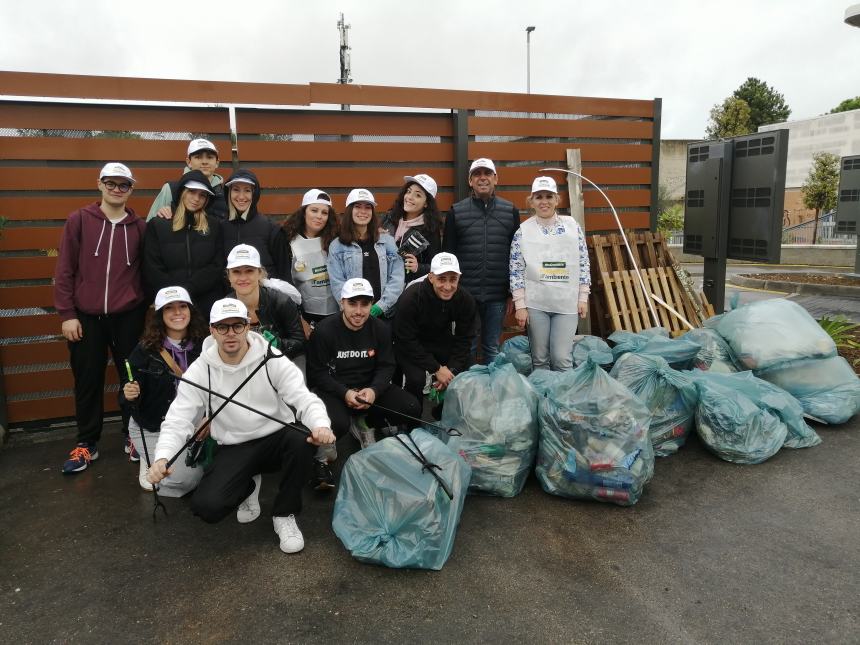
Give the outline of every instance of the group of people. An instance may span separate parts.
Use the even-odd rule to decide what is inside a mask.
[[[468,172],[472,195],[456,203],[443,219],[436,204],[437,184],[428,174],[407,175],[391,209],[380,215],[373,193],[361,187],[348,193],[343,214],[336,214],[331,196],[319,188],[305,192],[300,208],[279,225],[257,210],[262,187],[252,171],[239,169],[226,181],[217,174],[218,150],[209,140],[195,139],[189,144],[185,171],[179,180],[164,185],[145,222],[126,206],[136,180],[127,165],[106,163],[99,176],[100,200],[70,214],[64,228],[55,276],[55,303],[68,344],[74,381],[78,442],[63,465],[63,473],[83,472],[97,457],[102,428],[104,376],[109,348],[121,380],[120,401],[130,459],[142,460],[138,479],[143,488],[176,498],[190,493],[193,512],[212,523],[235,511],[240,523],[257,519],[262,472],[282,472],[272,514],[281,549],[292,554],[305,546],[296,520],[306,482],[323,491],[335,487],[331,464],[337,459],[336,440],[351,432],[363,448],[376,441],[377,432],[391,433],[420,424],[426,390],[440,396],[455,377],[474,362],[479,347],[482,362],[491,362],[497,354],[504,317],[515,309],[517,324],[530,335],[535,368],[568,369],[578,318],[586,315],[590,275],[583,231],[572,218],[557,214],[558,188],[549,176],[535,179],[528,204],[535,214],[521,224],[518,208],[495,193],[497,174],[491,159],[475,159]],[[198,455],[184,459],[183,451],[206,443],[216,446],[202,466]]]

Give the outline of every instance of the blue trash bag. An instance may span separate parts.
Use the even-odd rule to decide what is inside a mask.
[[[469,492],[509,497],[517,495],[522,489],[534,464],[538,439],[537,407],[538,395],[523,375],[517,372],[512,364],[477,365],[456,376],[446,390],[444,407],[440,423],[445,427],[457,429],[462,435],[447,438],[448,446],[468,463],[472,470]]]
[[[668,338],[668,332],[662,328],[651,328],[638,333],[626,331],[615,331],[607,339],[613,342],[612,352],[615,359],[627,352],[663,357],[672,368],[677,370],[690,369],[695,357],[701,349],[700,345],[683,337],[675,339]]]
[[[544,490],[549,493],[576,499],[591,499],[626,506],[635,504],[641,496],[644,486],[653,475],[654,453],[648,434],[650,414],[644,403],[626,387],[611,377],[594,360],[586,360],[580,367],[560,373],[553,388],[541,400],[539,408],[540,436],[536,474]]]
[[[744,369],[738,362],[727,342],[713,329],[705,327],[693,329],[684,334],[683,338],[699,344],[701,348],[694,358],[693,363],[693,368],[705,371],[711,371],[721,373],[736,373]]]
[[[692,428],[698,395],[695,385],[689,375],[670,368],[666,360],[658,356],[628,353],[621,356],[610,371],[611,376],[626,386],[645,403],[652,415],[649,430],[649,434],[656,456],[664,457],[675,453],[685,442]]]
[[[501,365],[507,363],[512,364],[519,373],[527,376],[533,371],[533,365],[530,350],[529,338],[525,335],[520,335],[511,337],[503,343],[497,356],[494,360],[497,364]]]
[[[614,359],[612,352],[605,340],[599,337],[588,335],[575,337],[572,352],[572,358],[573,366],[577,367],[583,363],[591,352],[596,351],[601,352],[601,358],[596,360],[609,369]]]
[[[451,553],[470,477],[469,467],[440,440],[424,429],[418,427],[409,434],[386,438],[352,455],[343,468],[333,514],[332,529],[356,560],[394,568],[441,569]],[[454,499],[450,499],[441,483],[415,458],[415,454],[423,455],[429,463],[440,467],[432,469],[450,490]]]
[[[836,355],[836,348],[832,339],[803,307],[794,302],[784,299],[771,299],[747,304],[706,321],[705,326],[714,329],[726,340],[740,364],[746,369],[763,370],[783,362],[805,358],[828,358]]]
[[[799,448],[817,445],[821,440],[805,422],[800,404],[787,392],[754,376],[751,372],[724,374],[698,371],[690,373],[699,392],[699,403],[696,410],[697,432],[707,447],[724,460],[744,464],[758,464],[771,457],[782,447]]]
[[[799,401],[805,413],[816,420],[831,424],[841,424],[852,418],[860,409],[860,381],[849,363],[841,355],[828,358],[812,359],[802,359],[779,364],[766,370],[756,371],[757,376],[789,392]]]

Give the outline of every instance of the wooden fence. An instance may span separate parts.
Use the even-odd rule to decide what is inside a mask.
[[[427,172],[439,183],[439,207],[445,209],[467,193],[466,171],[471,158],[491,157],[498,167],[498,192],[523,208],[532,180],[542,167],[566,167],[566,149],[580,148],[584,174],[606,190],[628,228],[649,228],[655,220],[661,100],[630,100],[331,84],[286,85],[165,80],[0,72],[0,86],[7,97],[34,97],[0,99],[0,216],[8,221],[0,239],[0,355],[6,411],[0,400],[0,426],[33,424],[73,415],[72,382],[66,345],[59,337],[60,322],[54,311],[51,282],[62,227],[68,212],[97,199],[97,173],[106,160],[128,163],[138,180],[129,205],[144,216],[162,184],[181,175],[188,138],[201,134],[217,144],[225,177],[236,163],[255,170],[264,189],[261,211],[280,219],[297,208],[306,189],[317,186],[331,192],[340,211],[347,192],[356,185],[373,190],[382,209],[389,207],[405,175]],[[596,191],[584,190],[587,232],[614,229],[610,212]],[[105,401],[108,412],[116,409],[116,375],[110,366]],[[564,176],[558,175],[563,208],[569,206]],[[354,107],[350,112],[338,109],[343,103]]]

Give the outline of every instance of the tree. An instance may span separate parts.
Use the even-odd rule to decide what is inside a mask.
[[[851,110],[860,109],[860,96],[855,97],[847,99],[842,101],[839,105],[832,109],[829,113],[831,114],[843,112]]]
[[[721,105],[714,105],[710,113],[710,119],[706,128],[706,139],[712,139],[727,138],[750,133],[754,131],[750,122],[750,108],[744,100],[728,96]]]
[[[750,122],[751,132],[757,132],[760,125],[782,122],[787,120],[791,112],[782,95],[764,82],[756,78],[750,77],[732,94],[734,98],[744,100],[750,108]]]
[[[801,189],[804,204],[806,208],[815,209],[815,216],[812,243],[816,245],[819,216],[823,210],[831,210],[836,207],[840,167],[840,157],[830,153],[815,153],[813,157],[813,164]]]

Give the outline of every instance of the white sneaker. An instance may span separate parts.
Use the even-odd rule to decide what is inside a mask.
[[[153,486],[147,479],[147,475],[148,469],[144,460],[140,460],[139,465],[139,484],[142,489],[148,491],[153,491]]]
[[[286,553],[297,553],[304,549],[304,541],[303,536],[298,526],[294,515],[284,516],[277,516],[273,517],[274,530],[278,535],[280,539],[280,549]]]
[[[365,414],[352,417],[350,425],[350,433],[359,441],[360,449],[364,449],[376,442],[374,428],[367,425]]]
[[[253,478],[255,485],[253,492],[240,504],[237,510],[237,519],[239,523],[248,523],[254,521],[259,517],[261,510],[258,500],[261,486],[261,474],[257,474]]]

